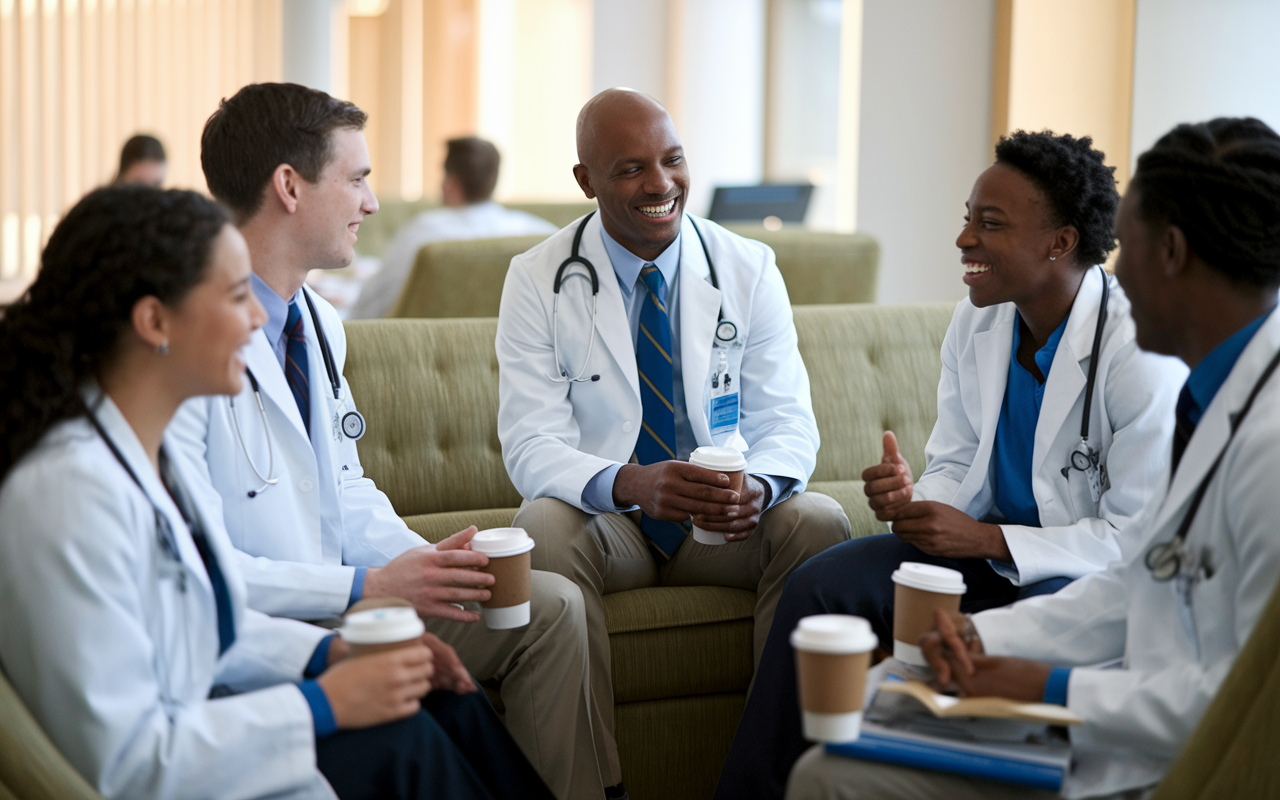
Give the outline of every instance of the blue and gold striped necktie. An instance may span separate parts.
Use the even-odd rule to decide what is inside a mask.
[[[636,353],[642,404],[642,427],[635,449],[636,461],[642,465],[677,459],[674,410],[674,386],[670,321],[665,302],[665,283],[661,273],[653,264],[645,264],[640,274],[648,292],[640,314]],[[642,515],[641,530],[665,556],[671,557],[684,541],[685,531],[680,525]]]
[[[297,299],[289,304],[284,331],[287,338],[286,347],[285,375],[308,434],[310,433],[310,414],[309,369],[304,326]]]

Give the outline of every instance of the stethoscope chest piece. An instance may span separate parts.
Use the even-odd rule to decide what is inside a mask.
[[[1182,540],[1176,539],[1162,543],[1152,548],[1147,554],[1145,562],[1155,580],[1159,582],[1166,582],[1173,578],[1180,572],[1182,564]]]
[[[735,323],[728,321],[721,321],[718,325],[716,331],[716,338],[721,341],[726,342],[733,341],[737,336],[737,329]]]
[[[357,411],[350,411],[341,417],[341,428],[344,435],[353,440],[358,440],[362,438],[366,430],[366,424],[362,415]]]

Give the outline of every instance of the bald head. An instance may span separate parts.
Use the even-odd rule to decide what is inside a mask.
[[[654,98],[634,90],[614,87],[595,96],[582,109],[577,120],[576,139],[579,162],[574,168],[574,175],[585,195],[598,201],[602,223],[609,235],[637,256],[651,261],[679,236],[689,179],[683,149],[669,114]]]

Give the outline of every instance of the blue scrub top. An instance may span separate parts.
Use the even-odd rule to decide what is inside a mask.
[[[1008,379],[994,444],[994,485],[997,510],[1008,523],[1036,527],[1041,526],[1038,510],[1032,487],[1032,465],[1036,431],[1045,385],[1018,362],[1017,355],[1020,346],[1022,319],[1016,312]],[[1034,356],[1035,363],[1046,380],[1067,322],[1066,317]]]

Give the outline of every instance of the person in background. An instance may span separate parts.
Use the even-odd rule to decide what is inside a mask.
[[[167,162],[165,149],[157,138],[144,134],[139,134],[130,138],[122,148],[117,175],[112,182],[113,186],[132,184],[140,184],[158,188],[162,186],[167,176]]]
[[[1139,350],[1126,296],[1100,266],[1114,246],[1114,214],[1119,201],[1112,170],[1088,137],[1017,131],[998,142],[995,162],[974,183],[963,228],[956,241],[970,295],[959,303],[942,345],[937,421],[925,449],[926,469],[916,483],[892,433],[885,434],[883,462],[864,471],[865,490],[879,519],[892,522],[894,532],[856,539],[828,550],[801,566],[787,582],[753,691],[721,778],[717,798],[781,798],[789,769],[805,748],[795,687],[795,660],[788,638],[802,617],[826,612],[868,618],[885,651],[908,652],[891,637],[894,585],[890,576],[903,561],[928,563],[962,572],[966,589],[961,608],[970,613],[1058,590],[1075,578],[1102,570],[1121,554],[1121,533],[1158,489],[1167,464],[1174,403],[1187,370],[1179,361]],[[1094,475],[1076,467],[1086,402]],[[1099,328],[1105,285],[1106,311]]]
[[[1152,500],[1124,533],[1122,558],[1057,592],[969,616],[936,614],[936,630],[922,637],[922,647],[941,690],[1064,705],[1084,722],[1068,728],[1073,757],[1061,791],[1068,798],[1143,798],[1161,780],[1208,708],[1252,632],[1280,577],[1280,493],[1275,489],[1280,462],[1280,316],[1275,314],[1280,277],[1280,135],[1255,118],[1219,118],[1205,123],[1178,125],[1141,156],[1116,218],[1121,249],[1115,275],[1129,298],[1138,344],[1143,350],[1178,357],[1191,369],[1176,403],[1171,434],[1149,450],[1148,458],[1173,454]],[[1052,798],[1052,792],[823,754],[821,746],[810,749],[791,772],[787,800],[858,800]]]
[[[310,269],[340,269],[351,262],[359,225],[379,207],[366,179],[372,169],[363,130],[367,115],[353,104],[296,84],[253,84],[224,100],[207,122],[201,139],[201,161],[210,191],[233,211],[252,258],[251,288],[267,312],[267,321],[245,350],[249,380],[234,397],[201,397],[185,403],[171,424],[176,450],[202,478],[192,489],[205,493],[224,519],[248,587],[248,605],[265,613],[309,621],[337,617],[362,598],[401,598],[413,603],[429,630],[457,649],[463,663],[479,680],[498,682],[508,728],[560,800],[598,799],[603,792],[590,721],[585,613],[579,588],[560,575],[535,570],[531,577],[531,623],[518,629],[490,630],[480,621],[478,603],[489,599],[493,576],[481,570],[489,559],[468,547],[476,531],[474,525],[431,545],[406,525],[386,496],[364,472],[356,443],[365,426],[343,372],[348,348],[344,328],[332,307],[302,283]],[[388,425],[388,420],[370,419],[368,425]],[[341,424],[360,419],[356,431]]]
[[[71,766],[105,798],[410,798],[551,798],[481,692],[457,685],[448,647],[430,636],[396,650],[347,658],[347,644],[322,628],[251,612],[233,549],[217,513],[189,489],[195,478],[175,458],[166,426],[179,405],[190,396],[236,393],[244,382],[243,348],[267,316],[250,288],[249,251],[225,210],[197,193],[130,186],[97,190],[81,200],[52,232],[34,286],[0,318],[0,595],[6,615],[0,629],[0,663],[23,703]]]
[[[506,208],[492,199],[499,173],[500,154],[492,143],[476,137],[463,137],[448,140],[442,185],[443,208],[423,212],[400,229],[385,251],[381,268],[367,280],[349,313],[351,319],[384,317],[391,312],[411,272],[419,249],[432,242],[554,233],[556,229],[550,222],[525,212]]]

